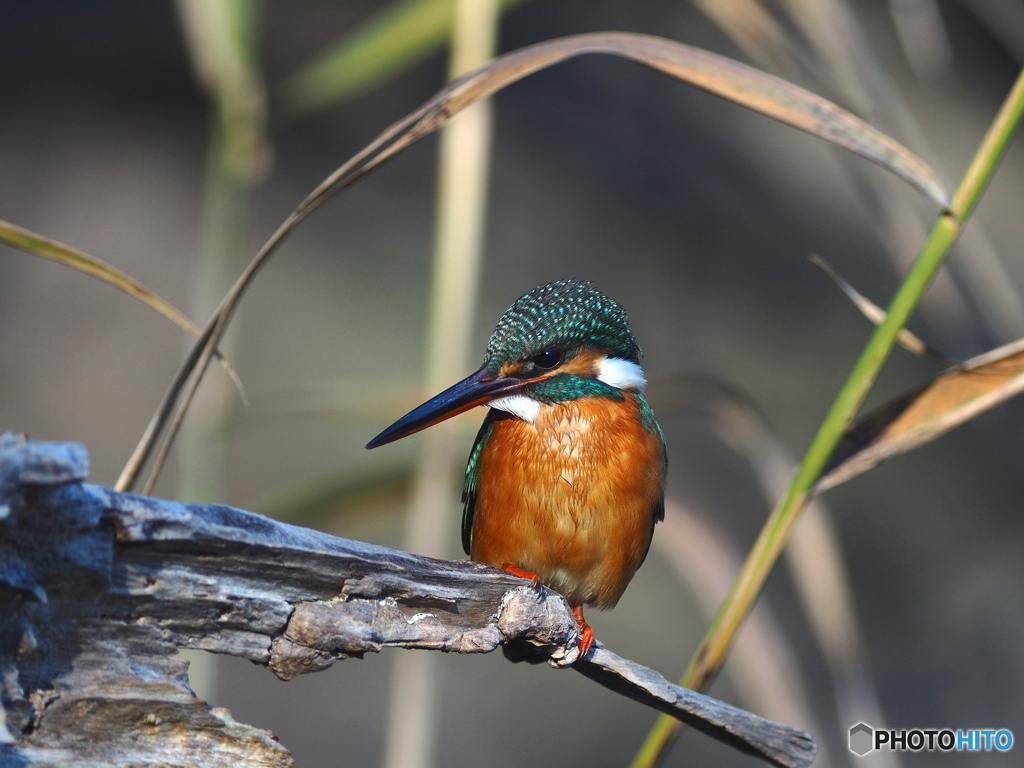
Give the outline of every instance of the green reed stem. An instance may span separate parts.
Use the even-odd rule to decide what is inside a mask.
[[[1024,75],[1022,71],[989,129],[956,192],[948,209],[942,213],[890,304],[885,319],[877,327],[822,423],[786,493],[773,510],[724,602],[689,665],[680,685],[696,690],[706,690],[720,670],[743,622],[754,604],[809,498],[813,487],[842,436],[852,421],[877,377],[902,329],[955,242],[1014,134],[1024,113]],[[651,768],[658,765],[683,725],[672,717],[661,715],[632,762],[631,768]]]

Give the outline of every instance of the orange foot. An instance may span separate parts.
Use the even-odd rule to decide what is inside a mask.
[[[542,580],[540,576],[535,573],[525,570],[511,563],[507,562],[501,565],[501,569],[521,578],[531,580],[534,589],[539,590],[542,585]]]
[[[573,607],[572,611],[580,630],[581,636],[579,645],[580,657],[581,659],[585,657],[593,647],[595,640],[592,629],[583,616],[583,610],[581,605]]]

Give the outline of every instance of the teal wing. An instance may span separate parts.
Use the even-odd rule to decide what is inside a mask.
[[[476,498],[477,480],[480,455],[493,429],[494,417],[494,411],[488,408],[488,413],[477,435],[467,464],[462,499],[463,503],[462,536],[463,547],[466,554],[470,554],[472,525]]]
[[[644,427],[660,441],[660,478],[661,488],[651,508],[652,528],[658,523],[664,521],[665,513],[665,484],[667,472],[667,450],[663,432],[653,411],[642,394],[637,397],[639,407],[639,414]],[[649,552],[650,539],[647,544]],[[647,551],[643,557],[646,559]]]
[[[667,457],[666,446],[663,432],[657,419],[646,399],[642,394],[638,394],[637,398],[641,420],[645,428],[659,439],[661,444],[662,465],[661,470],[662,484],[664,485],[667,468]],[[664,491],[661,492],[651,512],[655,523],[663,521],[665,514]]]

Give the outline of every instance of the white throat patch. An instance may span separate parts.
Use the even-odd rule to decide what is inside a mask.
[[[608,385],[620,389],[630,389],[642,392],[646,384],[646,379],[640,366],[634,362],[619,358],[610,357],[602,359],[598,365],[598,379]]]
[[[490,407],[498,409],[509,413],[529,423],[533,423],[540,413],[541,403],[524,395],[516,394],[493,400],[486,404]]]

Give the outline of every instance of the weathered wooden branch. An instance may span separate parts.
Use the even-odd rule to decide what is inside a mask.
[[[493,568],[469,561],[441,561],[292,526],[224,506],[193,506],[121,493],[85,482],[89,458],[81,445],[32,442],[10,433],[0,438],[0,765],[67,765],[124,766],[145,763],[179,766],[291,766],[291,754],[267,732],[235,721],[228,712],[197,699],[188,686],[186,665],[174,653],[181,646],[244,657],[264,665],[282,679],[327,668],[337,660],[390,646],[471,653],[491,651],[505,643],[528,644],[555,666],[571,666],[595,681],[779,766],[809,766],[816,748],[809,735],[674,685],[658,674],[599,647],[585,660],[578,660],[576,623],[562,597]]]

